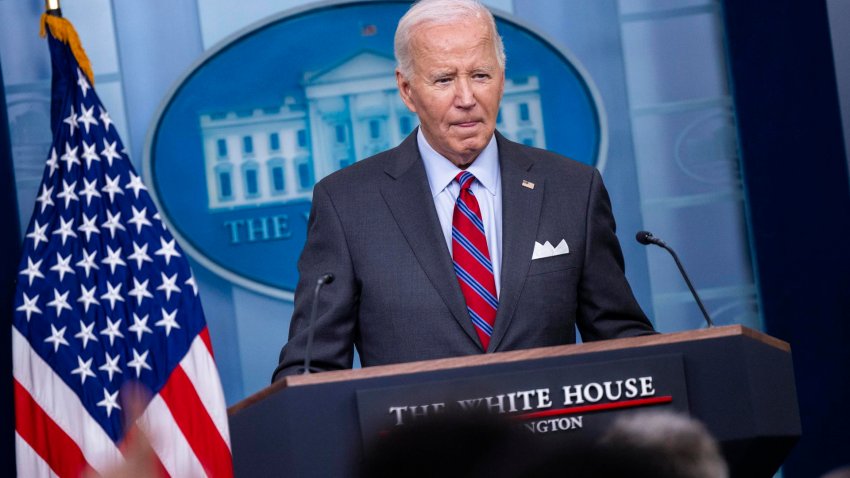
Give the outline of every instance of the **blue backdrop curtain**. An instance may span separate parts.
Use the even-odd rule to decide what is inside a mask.
[[[839,466],[850,464],[850,433],[850,381],[850,256],[847,245],[850,234],[850,189],[826,3],[822,1],[775,0],[767,7],[758,2],[725,1],[724,10],[751,232],[755,250],[757,275],[766,332],[791,343],[804,435],[783,468],[786,477],[818,476]]]

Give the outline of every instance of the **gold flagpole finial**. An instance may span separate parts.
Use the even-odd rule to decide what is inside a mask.
[[[45,0],[46,11],[41,15],[40,22],[40,36],[44,38],[47,34],[49,29],[50,35],[56,40],[64,43],[68,45],[80,68],[85,75],[92,86],[94,85],[94,77],[91,64],[81,44],[78,36],[72,24],[66,19],[62,18],[62,13],[60,7],[60,0]]]
[[[60,0],[45,0],[45,10],[47,14],[62,17],[60,5]]]

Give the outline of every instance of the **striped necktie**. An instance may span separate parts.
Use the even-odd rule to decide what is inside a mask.
[[[470,188],[475,179],[473,175],[465,171],[458,174],[455,179],[462,187],[454,208],[452,227],[452,252],[455,271],[467,305],[468,312],[483,347],[486,352],[492,334],[498,305],[498,300],[495,285],[494,275],[480,210],[478,202]]]

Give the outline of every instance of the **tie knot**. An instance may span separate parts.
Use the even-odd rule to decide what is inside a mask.
[[[475,179],[474,175],[466,171],[462,171],[454,178],[460,185],[462,190],[471,188],[472,183]]]

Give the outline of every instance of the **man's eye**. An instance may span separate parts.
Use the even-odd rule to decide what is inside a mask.
[[[478,80],[485,79],[489,79],[490,77],[490,75],[486,73],[477,73],[473,75],[474,80],[475,79],[480,79]]]
[[[446,84],[450,82],[451,80],[451,79],[447,77],[442,77],[444,78],[439,78],[435,80],[435,83],[438,84]]]

